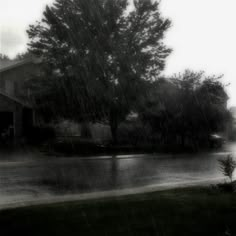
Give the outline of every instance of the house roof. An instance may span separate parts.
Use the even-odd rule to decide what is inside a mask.
[[[1,60],[0,58],[0,70],[4,69],[5,68],[9,67],[17,63],[15,62],[17,61],[5,60]],[[19,62],[18,60],[17,62]]]
[[[14,102],[21,105],[22,106],[28,108],[32,108],[32,106],[28,103],[24,101],[23,100],[10,95],[1,90],[0,91],[0,95],[1,95]]]
[[[32,63],[36,63],[36,64],[41,62],[39,59],[29,58],[26,59],[18,61],[1,61],[0,66],[0,74],[6,71],[8,71],[15,68],[19,67],[23,65]],[[0,91],[0,95],[1,95],[10,100],[24,107],[31,108],[33,107],[28,103],[28,102],[14,96],[10,95],[2,90],[1,88]]]
[[[1,62],[0,65],[0,73],[16,68],[26,64],[33,63],[37,64],[41,62],[41,60],[39,59],[32,58],[28,58],[23,60],[17,61],[13,61]]]

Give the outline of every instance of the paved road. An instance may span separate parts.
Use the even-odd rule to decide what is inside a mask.
[[[86,158],[64,158],[48,157],[36,152],[24,152],[1,155],[0,168],[0,208],[5,205],[30,201],[39,201],[43,199],[63,198],[65,195],[72,196],[75,194],[92,193],[99,191],[116,191],[116,193],[124,189],[152,186],[160,187],[181,185],[183,183],[188,184],[200,183],[208,180],[213,181],[222,177],[219,169],[217,160],[225,157],[230,152],[236,151],[236,145],[230,144],[224,149],[214,152],[209,152],[192,155],[162,155],[158,154],[148,155],[105,156]]]

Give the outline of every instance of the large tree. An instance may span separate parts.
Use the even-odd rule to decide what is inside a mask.
[[[114,141],[116,141],[116,135],[119,124],[135,106],[140,97],[144,94],[147,81],[156,78],[164,68],[166,58],[171,50],[164,45],[163,40],[164,34],[170,26],[170,21],[161,16],[158,2],[150,0],[134,0],[131,8],[128,0],[56,0],[52,7],[47,6],[42,21],[30,26],[28,33],[30,39],[29,48],[30,52],[42,58],[44,63],[46,76],[56,83],[54,86],[62,88],[60,96],[64,98],[59,106],[66,106],[67,115],[79,113],[80,119],[100,120],[105,122],[109,122]]]

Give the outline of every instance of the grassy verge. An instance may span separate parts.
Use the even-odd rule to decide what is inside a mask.
[[[88,236],[93,235],[114,236],[118,235],[147,236],[152,235],[159,236],[190,236],[194,235],[199,236],[222,236],[227,236],[236,235],[236,195],[216,192],[205,188],[188,188],[134,196],[124,197],[116,199],[70,203],[49,205],[0,211],[0,231],[2,235],[47,236],[61,235],[66,236]]]

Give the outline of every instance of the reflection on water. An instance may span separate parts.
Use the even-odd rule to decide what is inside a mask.
[[[42,159],[30,160],[21,162],[17,161],[8,162],[0,161],[0,202],[16,197],[19,199],[24,199],[28,196],[35,198],[42,196],[69,193],[79,193],[126,188],[143,186],[157,184],[164,184],[196,180],[204,180],[214,178],[222,177],[218,164],[218,159],[226,157],[225,151],[231,151],[235,149],[235,145],[231,145],[217,153],[209,153],[178,155],[136,155],[101,157],[99,159],[91,158],[86,159],[72,158],[55,158],[49,157]]]
[[[37,180],[31,183],[42,187],[46,187],[55,193],[70,192],[77,193],[94,191],[99,190],[106,190],[142,186],[147,185],[168,183],[181,181],[202,180],[209,178],[216,178],[221,176],[218,166],[218,162],[219,156],[207,153],[201,155],[166,157],[159,157],[154,155],[150,155],[136,158],[118,158],[113,156],[109,159],[99,160],[91,160],[65,159],[54,162],[49,162],[45,165],[41,165]]]

